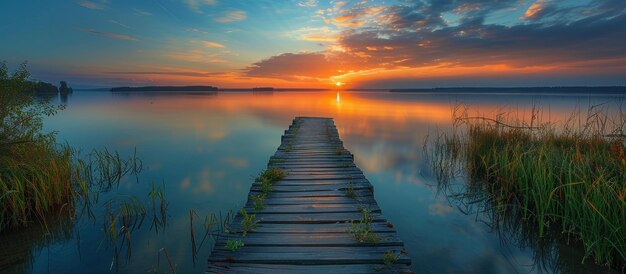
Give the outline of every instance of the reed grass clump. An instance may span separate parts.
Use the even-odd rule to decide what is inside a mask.
[[[488,193],[491,204],[499,215],[506,217],[515,213],[525,221],[535,225],[541,238],[549,230],[556,230],[583,243],[586,258],[593,258],[597,264],[622,267],[626,261],[626,162],[623,126],[626,120],[621,112],[617,114],[596,110],[594,106],[589,109],[586,117],[573,117],[570,121],[583,121],[575,125],[568,123],[558,128],[551,124],[541,124],[534,122],[528,124],[508,122],[503,116],[493,119],[473,119],[464,114],[455,117],[455,128],[451,134],[441,135],[435,143],[435,156],[431,161],[438,177],[445,179],[454,173],[452,169],[458,166],[466,171],[470,187],[482,187]]]

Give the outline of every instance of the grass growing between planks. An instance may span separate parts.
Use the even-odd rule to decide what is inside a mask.
[[[240,239],[236,239],[238,240],[227,240],[226,245],[226,247],[229,251],[234,252],[236,251],[245,245]]]
[[[511,117],[500,116],[495,119],[467,116],[466,111],[456,111],[454,133],[441,135],[435,142],[434,153],[431,163],[440,182],[447,182],[455,167],[459,167],[467,172],[469,188],[481,187],[488,193],[488,199],[495,212],[500,216],[516,215],[526,222],[536,225],[539,236],[544,237],[547,232],[556,230],[583,243],[586,258],[593,258],[597,264],[607,265],[623,269],[626,259],[626,161],[623,132],[625,117],[623,113],[611,113],[594,106],[589,108],[586,118],[579,113],[573,115],[569,122],[558,128],[551,124],[537,124],[535,110],[530,123],[511,122]]]
[[[285,177],[287,175],[281,169],[275,168],[269,168],[262,172],[258,176],[255,181],[260,183],[260,188],[261,194],[255,195],[250,195],[250,199],[252,200],[253,206],[255,210],[261,210],[265,208],[264,201],[266,197],[273,189],[273,184],[278,181]]]
[[[275,168],[268,168],[268,169],[260,173],[256,180],[258,182],[263,183],[267,183],[272,184],[280,180],[286,176],[286,174],[281,169]]]
[[[259,210],[263,210],[265,207],[264,203],[265,195],[263,194],[259,194],[261,195],[250,195],[250,198],[252,201],[253,208],[258,211]]]
[[[246,237],[248,233],[253,231],[257,228],[258,220],[256,220],[256,215],[254,214],[248,214],[248,212],[244,209],[246,208],[242,208],[241,207],[240,212],[242,215],[242,219],[241,223],[242,229],[242,236]]]
[[[390,266],[394,264],[399,260],[400,256],[401,255],[397,254],[392,250],[389,250],[385,252],[383,256],[383,264],[386,266]]]
[[[373,232],[373,229],[371,224],[373,219],[371,216],[371,210],[361,205],[360,204],[361,219],[357,222],[351,221],[351,227],[346,231],[357,241],[363,243],[378,244],[382,238],[379,235]]]

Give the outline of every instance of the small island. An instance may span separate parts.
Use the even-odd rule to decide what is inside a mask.
[[[31,81],[31,87],[30,91],[35,93],[38,95],[55,95],[60,93],[62,95],[67,95],[73,93],[73,88],[69,87],[66,81],[60,81],[60,88],[50,83],[45,82],[41,81],[36,81],[38,82]]]
[[[251,90],[253,91],[274,91],[274,88],[272,87],[256,87]]]
[[[177,91],[175,92],[181,91],[185,92],[192,91],[218,91],[218,88],[213,86],[145,86],[141,87],[116,87],[109,90],[112,92],[150,92],[154,91],[161,92],[172,92]]]

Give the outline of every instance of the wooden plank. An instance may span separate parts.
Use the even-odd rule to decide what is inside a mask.
[[[318,224],[270,224],[260,223],[253,233],[274,233],[283,235],[293,233],[303,233],[307,234],[312,233],[346,233],[347,230],[351,228],[351,223],[340,223]],[[396,232],[392,224],[380,222],[376,222],[371,224],[372,232],[376,233],[391,232]],[[237,231],[241,231],[241,219],[239,219],[230,225],[230,229]]]
[[[291,192],[272,192],[268,193],[266,199],[281,198],[289,198],[310,197],[314,198],[319,197],[347,197],[345,191],[341,190],[335,190],[331,191],[313,191]],[[354,192],[356,197],[361,197],[372,196],[373,194],[371,190],[355,190]],[[251,190],[251,194],[259,195],[260,191]]]
[[[294,214],[317,213],[353,213],[360,212],[362,208],[366,208],[374,212],[380,212],[380,208],[375,204],[365,204],[361,205],[357,204],[302,204],[300,205],[267,205],[262,209],[256,210],[250,206],[245,207],[248,212],[252,214],[266,214],[289,213]]]
[[[305,162],[307,163],[311,162],[324,161],[329,161],[333,162],[338,161],[351,161],[353,160],[352,156],[348,155],[337,155],[335,156],[284,156],[271,158],[274,162],[279,161],[287,161],[295,163],[301,162]]]
[[[347,213],[336,213],[332,214],[322,213],[295,213],[273,214],[256,214],[256,220],[260,223],[290,224],[313,224],[336,223],[355,221],[361,220],[363,214],[355,212],[351,212]],[[386,222],[386,219],[381,214],[373,212],[375,213],[371,213],[372,222]],[[238,214],[232,221],[241,223],[241,219]]]
[[[319,185],[338,185],[349,184],[351,183],[355,185],[359,184],[363,184],[371,186],[368,180],[364,178],[359,179],[349,179],[327,180],[282,180],[277,182],[272,185],[277,186],[304,186],[308,185],[312,186]],[[261,184],[259,183],[254,183],[253,186],[256,184]]]
[[[380,237],[380,241],[375,243],[369,242],[360,242],[354,239],[352,235],[345,233],[320,233],[298,234],[286,234],[276,238],[276,235],[265,233],[251,233],[245,237],[238,234],[227,234],[220,236],[215,245],[221,247],[226,246],[227,241],[241,240],[247,246],[286,246],[324,247],[373,246],[403,246],[403,243],[394,232],[376,234]]]
[[[278,151],[270,158],[275,157],[279,158],[285,156],[298,156],[302,157],[315,156],[337,156],[336,151],[294,151],[286,152],[282,151]],[[352,154],[348,152],[344,152],[343,156],[344,155],[352,155]]]
[[[287,173],[292,176],[295,175],[343,175],[362,176],[364,177],[362,172],[359,170],[351,169],[339,170],[341,169],[333,170],[325,170],[327,171],[321,170],[312,169],[306,170],[299,170],[295,169],[297,170],[286,170]]]
[[[288,162],[290,163],[272,163],[268,164],[268,166],[282,169],[297,168],[333,168],[349,166],[354,164],[353,162],[337,163],[294,163]]]
[[[391,246],[340,247],[267,247],[245,246],[234,252],[228,250],[216,245],[209,260],[212,262],[229,262],[252,263],[281,264],[300,264],[304,265],[311,264],[339,264],[355,264],[359,263],[370,264],[384,264],[383,257],[386,251],[396,252],[399,257],[396,263],[401,264],[410,264],[410,259],[406,254],[402,254],[403,247]]]
[[[325,191],[345,191],[349,188],[352,188],[354,190],[359,190],[370,189],[373,187],[369,184],[365,183],[355,184],[357,183],[346,183],[342,184],[331,184],[303,185],[285,185],[277,184],[272,187],[272,192],[302,192]],[[257,183],[252,186],[251,191],[261,192],[261,185]]]
[[[280,198],[266,199],[264,202],[265,205],[277,205],[300,204],[357,204],[370,203],[375,202],[372,195],[365,197],[359,197],[355,198],[345,197],[306,197],[284,198]],[[245,206],[252,206],[252,201],[248,201]]]
[[[310,167],[306,165],[302,165],[304,166],[299,166],[282,168],[285,172],[289,173],[294,172],[310,172],[308,171],[317,172],[323,172],[327,171],[329,172],[350,171],[357,171],[362,172],[361,170],[352,165],[344,166],[321,167]]]
[[[291,174],[287,174],[284,178],[284,180],[323,180],[344,179],[353,179],[364,178],[366,177],[362,174],[331,174],[313,175]]]
[[[305,265],[265,264],[255,264],[233,263],[217,263],[210,266],[207,273],[249,273],[272,274],[292,273],[311,274],[327,273],[346,274],[355,274],[378,273],[388,274],[393,273],[412,273],[407,265],[397,264],[390,266],[379,264],[358,264],[336,265]]]

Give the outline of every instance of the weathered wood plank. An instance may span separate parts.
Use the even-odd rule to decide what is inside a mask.
[[[371,195],[366,197],[358,197],[354,198],[346,197],[306,197],[284,198],[280,198],[266,199],[264,202],[265,205],[278,205],[301,204],[364,204],[376,202]],[[245,206],[252,206],[252,201],[248,201]]]
[[[270,192],[265,199],[282,198],[288,198],[311,197],[313,198],[318,197],[347,197],[346,192],[342,190],[333,190],[329,191],[313,191],[291,192]],[[373,195],[372,191],[368,190],[355,190],[354,192],[356,197],[364,197]],[[259,194],[260,191],[251,190],[251,194]]]
[[[282,179],[285,180],[323,180],[344,179],[353,179],[364,178],[366,177],[362,174],[328,174],[312,175],[292,174],[294,175],[288,174]]]
[[[274,182],[274,186],[310,186],[331,185],[343,185],[351,183],[355,185],[360,184],[371,186],[370,182],[366,179],[362,178],[363,179],[351,179],[329,180],[298,180],[292,181],[282,180],[275,183]],[[261,183],[255,183],[251,186],[259,185]]]
[[[346,171],[350,172],[352,171],[356,171],[363,172],[355,166],[351,166],[349,165],[347,166],[343,166],[323,167],[319,167],[299,166],[282,168],[285,172],[289,173],[296,172],[337,172]]]
[[[384,274],[393,273],[411,273],[411,271],[407,265],[402,265],[398,264],[391,266],[371,264],[328,265],[300,265],[270,264],[255,264],[233,263],[217,263],[210,266],[207,273],[249,273],[272,274],[292,273],[311,274],[327,273],[348,274],[382,273]]]
[[[324,191],[345,191],[350,188],[356,190],[371,189],[372,185],[365,183],[358,184],[354,183],[345,183],[343,184],[329,184],[307,185],[294,185],[296,184],[288,185],[274,185],[272,189],[273,192],[301,192]],[[261,191],[261,184],[254,184],[251,189],[253,191]]]
[[[274,233],[283,235],[290,233],[346,233],[347,230],[351,228],[351,223],[340,223],[318,224],[270,224],[260,223],[253,233]],[[388,223],[377,222],[371,224],[372,232],[376,233],[391,232],[395,232],[394,226]],[[234,222],[229,228],[235,231],[241,231],[241,226],[240,222]]]
[[[284,214],[289,213],[294,214],[317,213],[356,213],[361,211],[361,208],[366,208],[374,212],[380,212],[380,208],[375,204],[365,204],[361,205],[357,204],[302,204],[300,205],[267,205],[262,209],[257,210],[250,206],[245,207],[248,212],[254,214],[277,214],[279,213]]]
[[[327,247],[345,247],[354,246],[358,247],[365,246],[403,246],[403,243],[394,232],[389,232],[385,233],[379,233],[380,241],[375,243],[371,242],[360,242],[354,239],[351,234],[343,233],[321,233],[299,234],[286,234],[276,238],[276,235],[265,233],[251,233],[245,237],[238,234],[228,234],[222,235],[217,241],[215,245],[221,247],[226,246],[227,241],[240,240],[247,246],[284,246]]]
[[[406,254],[402,254],[403,248],[395,246],[375,246],[353,247],[267,247],[245,246],[235,252],[233,252],[219,246],[215,247],[209,260],[212,262],[229,262],[252,263],[283,264],[321,264],[355,264],[359,263],[370,264],[384,264],[383,255],[388,251],[397,253],[398,259],[395,263],[402,264],[410,264],[410,259]]]
[[[314,224],[335,223],[355,221],[360,221],[362,217],[361,213],[352,212],[348,213],[335,213],[331,214],[323,213],[295,213],[273,214],[256,214],[256,220],[260,223],[292,224]],[[372,222],[386,222],[386,219],[381,214],[373,212],[375,213],[371,213]],[[241,218],[237,217],[233,218],[233,222],[241,222]]]

